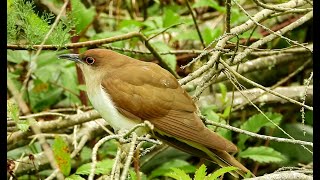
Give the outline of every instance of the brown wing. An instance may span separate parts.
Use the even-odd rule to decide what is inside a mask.
[[[141,62],[139,61],[133,65],[129,64],[122,67],[120,72],[116,70],[109,74],[103,80],[102,85],[110,96],[111,96],[113,101],[120,111],[122,113],[126,116],[132,117],[135,116],[143,120],[147,120],[154,124],[155,128],[169,135],[201,144],[209,148],[232,152],[237,151],[237,147],[232,143],[206,128],[202,122],[196,114],[196,106],[191,98],[181,87],[175,78],[170,73],[153,63]],[[127,115],[131,113],[133,115]]]

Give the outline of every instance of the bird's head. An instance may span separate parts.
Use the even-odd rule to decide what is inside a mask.
[[[70,60],[76,62],[82,71],[86,81],[86,83],[90,83],[92,81],[98,82],[100,83],[103,78],[109,73],[111,73],[121,67],[134,61],[136,61],[135,60],[129,57],[113,51],[105,49],[90,49],[81,54],[66,54],[58,55],[59,59],[65,59]]]
[[[121,67],[122,66],[131,62],[132,62],[133,59],[129,57],[113,51],[105,49],[90,49],[81,54],[66,54],[58,55],[59,59],[65,59],[73,61],[77,63],[83,72],[86,77],[86,75],[99,74],[104,75],[104,74]]]

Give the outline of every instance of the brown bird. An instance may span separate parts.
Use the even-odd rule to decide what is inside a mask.
[[[250,171],[241,164],[232,156],[227,152],[236,152],[237,148],[233,143],[215,133],[206,127],[196,113],[197,109],[195,104],[192,99],[179,84],[175,77],[166,70],[154,63],[140,61],[113,51],[104,49],[91,49],[81,54],[68,54],[60,55],[59,58],[64,59],[68,59],[77,62],[84,75],[89,99],[93,106],[108,123],[113,127],[115,131],[122,129],[130,129],[137,124],[147,120],[154,125],[153,135],[172,146],[196,156],[205,158],[222,166],[234,166],[240,168],[236,172],[242,176]]]

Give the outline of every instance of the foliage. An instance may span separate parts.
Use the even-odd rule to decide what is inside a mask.
[[[34,5],[33,1],[19,0],[10,0],[10,3],[8,4],[7,15],[8,19],[7,24],[7,33],[8,31],[7,42],[10,43],[22,43],[24,40],[26,44],[32,45],[41,43],[48,32],[50,28],[50,22],[54,16],[52,13],[44,13],[39,17],[34,11]],[[71,30],[73,24],[71,16],[60,21],[52,33],[48,38],[47,43],[51,44],[62,45],[69,41],[70,37],[71,37],[68,32]]]
[[[280,153],[269,147],[259,146],[261,147],[251,147],[239,153],[239,157],[245,158],[249,158],[255,161],[262,163],[276,163],[284,161],[286,158]]]
[[[245,61],[257,60],[271,56],[271,60],[276,63],[267,69],[248,72],[244,76],[269,88],[302,65],[298,60],[280,66],[272,55],[283,54],[301,55],[307,53],[303,50],[296,54],[292,48],[299,47],[296,43],[310,44],[312,35],[310,22],[290,31],[282,36],[292,39],[295,43],[289,41],[279,37],[258,47],[250,48],[251,44],[271,33],[260,26],[256,26],[246,29],[248,17],[232,0],[230,23],[231,28],[240,26],[246,30],[229,40],[221,51],[216,49],[215,44],[224,35],[226,27],[225,20],[226,15],[225,1],[207,0],[189,1],[196,20],[195,24],[184,1],[120,1],[87,1],[71,0],[66,12],[61,17],[46,41],[44,45],[54,45],[58,50],[42,50],[38,56],[32,46],[41,44],[52,26],[64,2],[56,0],[48,0],[46,5],[43,1],[25,0],[7,0],[7,43],[11,45],[27,45],[26,50],[17,50],[7,49],[7,78],[13,85],[13,89],[7,88],[7,119],[13,126],[8,128],[8,141],[13,133],[32,134],[30,126],[40,121],[50,122],[77,113],[82,113],[82,103],[80,99],[80,91],[86,91],[86,87],[78,83],[77,69],[73,62],[58,60],[57,55],[71,52],[64,47],[72,42],[88,42],[121,35],[132,32],[139,32],[146,37],[148,42],[160,55],[169,68],[177,72],[183,77],[206,64],[213,54],[207,54],[194,64],[183,69],[178,67],[185,65],[198,55],[193,50],[200,51],[204,49],[200,40],[201,36],[207,49],[214,54],[220,52],[219,59],[235,66],[238,72],[247,72],[240,67]],[[234,89],[231,83],[220,78],[202,93],[203,97],[213,96],[214,102],[202,105],[200,97],[199,108],[201,112],[209,121],[224,124],[255,133],[270,136],[288,138],[279,127],[296,139],[313,142],[313,112],[305,109],[305,117],[301,117],[300,106],[291,103],[267,102],[258,103],[254,100],[266,117],[249,106],[245,106],[240,110],[233,110],[239,99],[230,95]],[[312,163],[312,154],[307,153],[306,149],[298,144],[268,141],[231,131],[224,128],[208,125],[208,128],[236,144],[239,150],[234,156],[248,168],[257,167],[257,174],[271,172],[282,166],[295,166],[299,163]],[[140,176],[142,180],[171,178],[185,180],[216,179],[229,172],[236,170],[236,167],[224,167],[212,172],[211,171],[215,166],[206,162],[207,166],[203,164],[197,169],[198,158],[171,148],[149,152],[138,160],[141,166],[138,173],[136,167],[130,166],[128,179],[136,180]],[[57,128],[47,133],[57,134],[54,139],[46,138],[62,173],[70,180],[86,179],[91,169],[92,148],[101,137],[100,129],[89,135],[88,141],[75,158],[71,158],[71,152],[75,147],[71,139],[83,135],[83,131],[77,135],[79,129],[87,128],[87,124],[63,128]],[[145,43],[139,38],[133,38],[109,43],[108,47],[127,55],[142,60],[156,62],[153,54],[149,54]],[[110,174],[117,151],[123,145],[114,139],[103,144],[97,152],[98,161],[95,173],[96,177]],[[19,158],[31,154],[37,155],[44,152],[37,138],[19,137],[19,139],[8,145],[7,158],[21,162]],[[306,13],[302,12],[298,14],[274,13],[258,22],[273,30],[287,26]],[[34,166],[27,172],[23,171],[17,172],[17,178],[46,179],[53,171],[38,160],[34,163],[39,163],[39,168]],[[280,86],[287,87],[303,84],[303,80],[313,71],[310,64],[302,71]],[[262,9],[250,1],[238,1],[252,17]],[[20,93],[24,102],[29,108],[32,118],[20,118],[29,115],[22,112],[14,92]],[[249,50],[253,51],[235,65],[230,60],[233,55],[238,55]],[[199,82],[204,79],[200,77],[184,87],[191,86],[191,96],[198,88]],[[241,90],[253,88],[239,80]],[[210,65],[210,69],[202,74],[204,78],[217,66]],[[64,115],[38,115],[42,113],[57,112]],[[189,50],[188,54],[174,53],[176,50]],[[78,48],[80,53],[91,47]],[[32,74],[25,85],[25,81],[28,73]],[[59,134],[67,135],[72,138],[63,138]],[[142,146],[140,153],[146,148],[151,146]],[[282,53],[287,49],[292,53]],[[262,64],[254,64],[256,69]],[[195,25],[199,26],[199,34],[196,29]],[[299,92],[299,99],[304,92]],[[133,50],[143,52],[137,54]],[[312,151],[311,147],[305,147]],[[215,62],[220,67],[219,62]],[[236,43],[240,44],[237,48]]]
[[[206,167],[203,163],[197,170],[194,175],[194,176],[193,180],[215,180],[226,173],[239,169],[233,166],[223,167],[212,173],[207,175],[206,171]],[[170,168],[174,171],[172,172],[166,173],[166,176],[170,177],[177,180],[191,180],[190,176],[184,171],[180,169],[176,168]]]
[[[62,139],[64,138],[57,136],[56,136],[52,146],[55,159],[59,168],[63,174],[63,175],[67,176],[70,174],[71,168],[71,158],[70,153],[67,142]]]

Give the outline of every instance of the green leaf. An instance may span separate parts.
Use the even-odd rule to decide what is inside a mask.
[[[17,128],[23,132],[25,132],[29,129],[30,125],[28,121],[29,120],[19,120],[17,124],[16,123]]]
[[[49,83],[45,83],[38,79],[35,79],[33,82],[33,86],[30,92],[29,91],[30,97],[29,95],[30,100],[30,104],[32,108],[35,112],[43,110],[45,108],[47,108],[54,104],[56,104],[61,98],[62,92],[63,92],[62,88],[54,87],[52,87]]]
[[[76,22],[77,22],[76,27],[76,33],[80,33],[93,21],[95,14],[96,16],[95,6],[91,6],[91,7],[87,9],[79,0],[71,0],[72,10],[72,17],[75,18]]]
[[[217,1],[211,0],[198,0],[200,1],[195,1],[197,2],[192,5],[193,8],[204,7],[211,7],[222,13],[225,13],[225,9],[224,7],[219,5]]]
[[[240,126],[241,129],[256,133],[257,132],[263,127],[269,127],[273,128],[275,127],[273,123],[272,123],[268,120],[261,114],[256,114],[251,117],[244,123]],[[274,113],[268,112],[264,114],[278,126],[282,119],[282,115],[278,113]],[[238,144],[237,144],[240,149],[244,149],[245,147],[245,145],[244,145],[246,141],[249,137],[248,135],[240,134]]]
[[[167,8],[165,8],[164,12],[163,23],[163,27],[168,27],[172,25],[177,24],[180,22],[180,18],[179,14],[178,14],[172,10]]]
[[[156,177],[163,176],[167,173],[173,171],[171,168],[178,168],[183,170],[188,173],[191,173],[196,171],[196,168],[189,163],[183,160],[178,159],[174,159],[172,160],[162,164],[161,166],[152,171],[148,179],[152,179]]]
[[[166,173],[165,175],[169,177],[173,178],[177,180],[191,180],[190,176],[186,174],[187,173],[182,170],[177,168],[172,168],[173,172]]]
[[[175,71],[176,67],[176,56],[174,55],[162,55],[162,57],[167,65],[170,66],[168,67],[174,71]],[[170,50],[170,47],[166,44],[163,42],[160,41],[156,42],[152,43],[152,44],[158,52],[165,52]]]
[[[18,64],[24,61],[25,60],[24,57],[28,56],[28,52],[26,51],[19,51],[7,50],[7,60],[10,62],[16,63]]]
[[[130,179],[131,180],[137,180],[137,177],[136,172],[131,169],[129,169]]]
[[[119,29],[127,31],[129,30],[132,31],[137,31],[142,28],[143,23],[139,21],[133,20],[124,20],[120,21],[120,22],[118,26]]]
[[[270,143],[270,147],[271,147],[278,151],[287,157],[290,161],[286,162],[285,166],[294,166],[298,163],[302,163],[307,164],[313,161],[313,156],[314,155],[309,152],[303,147],[299,145],[295,144],[272,141]],[[313,142],[314,138],[313,133],[314,130],[312,126],[299,123],[292,124],[290,123],[291,124],[286,124],[282,126],[283,130],[289,134],[295,139],[305,141]],[[273,132],[273,136],[277,137],[288,138],[288,136],[286,135],[281,131],[277,129]],[[309,149],[313,152],[313,147],[307,146],[305,147]],[[303,132],[304,130],[306,133],[305,135]]]
[[[64,141],[62,137],[58,136],[56,136],[52,146],[55,159],[59,167],[59,168],[64,175],[67,176],[70,174],[71,168],[71,156],[69,151],[68,144],[66,141]]]
[[[86,146],[84,146],[81,151],[80,153],[80,157],[82,161],[90,160],[91,158],[92,153],[92,149]]]
[[[255,161],[262,163],[277,163],[282,162],[286,160],[286,157],[281,154],[280,152],[276,151],[272,148],[268,147],[260,146],[258,147],[251,147],[239,153],[239,157],[245,158],[249,158]]]
[[[111,170],[114,162],[114,160],[110,159],[107,159],[97,162],[95,172],[96,176],[97,175],[103,174],[104,175],[108,174]],[[78,168],[75,174],[82,175],[89,175],[91,170],[91,167],[92,163],[87,163]]]
[[[70,176],[65,178],[65,180],[84,180],[86,179],[78,175],[73,174],[73,175]]]
[[[205,164],[202,164],[199,169],[195,172],[194,180],[203,180],[205,178],[206,174],[206,168]]]
[[[209,174],[206,180],[215,180],[219,177],[224,174],[238,169],[237,167],[229,166],[225,167],[223,167],[219,169],[210,175]]]

